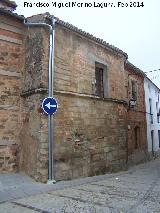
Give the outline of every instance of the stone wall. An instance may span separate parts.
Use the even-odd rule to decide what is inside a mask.
[[[23,123],[20,134],[19,162],[19,166],[20,170],[24,172],[30,176],[38,180],[44,181],[44,173],[45,173],[45,182],[47,179],[48,168],[47,162],[48,164],[48,154],[47,133],[47,119],[46,122],[46,134],[42,130],[43,124],[41,120],[44,115],[41,113],[40,104],[43,97],[43,95],[39,94],[32,94],[32,95],[25,97],[23,97]],[[45,153],[45,157],[44,159],[44,155]],[[45,172],[44,172],[44,168],[45,168]]]
[[[58,25],[56,26],[55,49],[55,79],[54,86],[55,90],[59,90],[68,91],[85,94],[91,94],[95,95],[95,89],[94,85],[95,79],[95,63],[97,62],[103,64],[107,67],[108,80],[109,88],[108,97],[117,99],[121,100],[125,100],[126,88],[124,87],[125,79],[124,64],[124,60],[123,56],[118,56],[101,45],[82,36],[72,31]]]
[[[0,172],[17,171],[18,165],[17,157],[19,140],[20,122],[20,100],[21,74],[23,67],[23,25],[18,19],[9,17],[5,15],[0,14],[0,21],[1,19],[0,28],[0,154]]]
[[[49,38],[49,34],[45,28],[41,27],[26,27],[25,46],[25,66],[24,70],[22,74],[23,75],[22,84],[22,93],[24,93],[27,91],[36,89],[41,88],[43,87],[48,88],[48,56]],[[43,75],[43,73],[46,73],[46,79]],[[45,84],[43,83],[44,81],[45,79]]]
[[[35,28],[31,27],[27,27],[25,39],[25,66],[23,72],[21,96],[22,98],[21,104],[22,126],[20,134],[19,166],[21,171],[23,171],[30,176],[35,178],[37,180],[43,181],[43,182],[47,180],[48,172],[48,155],[47,132],[47,116],[42,114],[41,103],[43,98],[47,96],[47,91],[48,83],[45,86],[43,82],[44,80],[48,82],[48,54],[49,38],[49,34],[45,28],[39,27]],[[43,78],[43,72],[47,73],[46,74],[46,78]],[[43,122],[43,117],[45,117],[45,124]],[[44,124],[46,128],[43,132],[43,129]]]
[[[55,121],[54,136],[54,144],[55,174],[56,180],[77,178],[87,176],[91,176],[105,173],[105,172],[117,170],[125,168],[126,158],[126,108],[121,104],[114,103],[109,101],[105,101],[94,98],[61,94],[56,93],[56,97],[60,106],[58,111],[54,117]]]
[[[106,172],[124,168],[127,159],[126,152],[127,127],[126,120],[126,105],[122,103],[118,102],[118,100],[125,100],[125,95],[126,93],[124,85],[125,80],[124,63],[123,57],[117,56],[100,45],[58,25],[56,26],[55,43],[55,69],[54,92],[59,104],[59,108],[58,111],[54,117],[55,126],[54,131],[54,142],[55,176],[56,180],[69,179],[105,173]],[[104,100],[100,98],[95,98],[95,87],[93,83],[95,80],[95,63],[97,62],[107,66],[109,88],[108,95],[108,99]]]

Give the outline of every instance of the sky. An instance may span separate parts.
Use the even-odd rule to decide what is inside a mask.
[[[15,12],[26,17],[41,13],[48,12],[53,15],[59,18],[76,26],[81,29],[90,33],[97,37],[102,39],[111,44],[119,48],[128,54],[128,60],[136,66],[145,72],[150,72],[146,75],[160,88],[160,65],[160,0],[142,0],[137,1],[127,0],[122,1],[116,0],[24,0],[15,0],[18,6]],[[70,2],[77,2],[80,7],[80,3],[83,3],[81,8],[77,6],[71,7],[61,7],[63,2],[64,4]],[[107,7],[93,7],[99,5],[104,6],[107,2]],[[89,3],[92,7],[85,7],[85,3]],[[39,7],[39,3],[45,3]],[[52,2],[55,3],[53,7]],[[134,5],[135,7],[131,6]]]

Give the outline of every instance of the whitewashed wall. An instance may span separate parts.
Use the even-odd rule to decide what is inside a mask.
[[[158,102],[158,111],[160,107],[160,89],[157,88],[152,81],[151,81],[147,78],[145,78],[144,84],[145,96],[146,110],[147,128],[147,133],[148,147],[148,151],[151,152],[152,152],[152,144],[151,133],[152,129],[154,132],[153,147],[153,151],[158,152],[156,151],[160,151],[159,142],[158,130],[160,130],[160,123],[158,123],[157,120],[157,111],[156,102]],[[149,98],[151,98],[152,102],[152,106],[153,120],[153,124],[151,123],[150,106],[149,102]],[[160,122],[160,118],[159,121]]]

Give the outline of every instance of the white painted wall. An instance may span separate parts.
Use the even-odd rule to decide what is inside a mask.
[[[153,82],[152,82],[147,78],[145,78],[144,84],[145,96],[146,110],[147,128],[147,132],[148,150],[150,152],[152,152],[152,144],[151,133],[152,129],[154,131],[153,146],[153,151],[160,151],[159,143],[159,139],[158,130],[160,130],[160,117],[159,120],[159,124],[157,121],[157,108],[158,106],[158,111],[160,108],[160,89],[159,89],[155,86]],[[151,122],[150,108],[149,99],[153,100],[152,101],[151,105],[153,116],[153,125]],[[158,104],[156,108],[156,101]]]

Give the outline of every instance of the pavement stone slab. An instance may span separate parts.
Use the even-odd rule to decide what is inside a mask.
[[[0,212],[3,213],[37,213],[37,211],[27,208],[20,206],[14,205],[16,204],[6,202],[6,203],[1,204],[0,207]]]
[[[78,180],[57,182],[55,185],[48,185],[34,182],[33,180],[19,174],[10,174],[0,175],[0,213],[31,213],[35,212],[48,213],[160,213],[160,160],[159,159],[133,167],[129,171],[86,178],[82,178]]]
[[[32,196],[27,199],[22,199],[15,201],[18,203],[24,205],[31,206],[35,208],[40,209],[44,211],[47,211],[51,213],[76,213],[99,213],[97,212],[111,213],[111,211],[108,207],[104,206],[95,205],[88,200],[72,199],[71,197],[67,197],[58,195],[59,196],[48,194],[45,194],[41,195],[32,197],[34,196]]]

